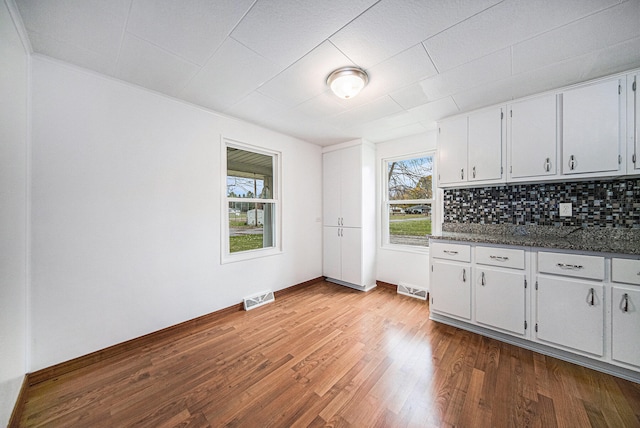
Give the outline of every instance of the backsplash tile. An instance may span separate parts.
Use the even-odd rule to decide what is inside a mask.
[[[615,228],[640,228],[640,179],[634,179],[603,181],[588,181],[561,183],[518,184],[493,187],[450,189],[444,189],[444,223],[509,224],[518,225],[602,227]],[[560,202],[571,202],[573,210],[572,217],[559,217],[559,206]]]

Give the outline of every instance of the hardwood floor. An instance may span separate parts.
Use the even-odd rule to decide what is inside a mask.
[[[274,303],[248,312],[236,312],[187,334],[161,340],[82,369],[28,387],[21,426],[88,427],[220,427],[324,427],[640,427],[640,385],[428,320],[428,303],[399,295],[383,286],[365,294],[323,281],[285,296]]]

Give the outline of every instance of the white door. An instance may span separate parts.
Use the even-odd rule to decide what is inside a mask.
[[[468,166],[469,170],[468,179],[472,181],[497,180],[501,179],[502,175],[502,161],[503,157],[502,148],[503,136],[502,134],[503,108],[495,108],[474,113],[469,115],[468,120]]]
[[[639,338],[640,326],[640,289],[636,288],[625,288],[614,286],[612,288],[612,357],[614,360],[640,367],[640,342]]]
[[[363,174],[361,146],[354,146],[340,151],[342,157],[340,170],[341,180],[341,211],[340,215],[341,219],[341,226],[350,227],[361,227],[362,223],[362,174]]]
[[[510,155],[509,177],[514,178],[521,178],[553,175],[557,172],[556,153],[556,134],[557,124],[556,97],[553,93],[540,97],[526,100],[512,104],[508,112],[508,124]]]
[[[560,279],[549,277],[537,277],[537,314],[536,318],[537,328],[537,338],[541,340],[599,356],[603,356],[604,344],[603,336],[604,330],[604,286],[600,283],[592,283],[568,279]]]
[[[467,116],[463,116],[444,121],[439,124],[438,145],[438,153],[439,159],[438,168],[439,184],[449,184],[465,182],[467,174]]]
[[[341,228],[337,227],[329,227],[325,226],[323,229],[323,275],[327,277],[340,280],[342,276],[341,251],[341,239],[340,234]]]
[[[340,151],[327,152],[323,156],[323,226],[339,226],[339,219],[341,211],[340,207],[341,193],[341,158]]]
[[[342,280],[357,285],[371,285],[369,284],[363,284],[362,271],[362,245],[361,240],[362,228],[346,228],[341,228],[341,229],[342,267]]]
[[[619,87],[621,82],[616,78],[565,91],[562,95],[562,174],[571,174],[605,172],[616,172],[620,170],[619,160],[621,139],[620,118],[621,113]]]
[[[430,309],[434,311],[466,319],[471,319],[471,273],[469,264],[454,263],[437,260],[433,260],[430,281],[430,286],[431,302]]]
[[[525,328],[524,324],[526,317],[525,308],[526,308],[524,283],[525,273],[516,271],[503,271],[486,268],[474,269],[476,298],[475,303],[476,321],[481,324],[521,335],[525,335]]]

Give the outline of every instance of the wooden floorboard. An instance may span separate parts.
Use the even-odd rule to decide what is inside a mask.
[[[27,387],[19,426],[32,427],[326,427],[640,427],[640,385],[455,328],[430,321],[427,302],[396,294],[392,287],[379,287],[366,294],[327,282],[318,283],[278,297],[274,303],[246,312],[228,312],[212,323],[189,332],[181,330],[94,364]]]

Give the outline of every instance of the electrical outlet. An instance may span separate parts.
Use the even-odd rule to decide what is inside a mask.
[[[570,203],[560,203],[559,206],[560,217],[571,217],[572,215],[572,204]]]

